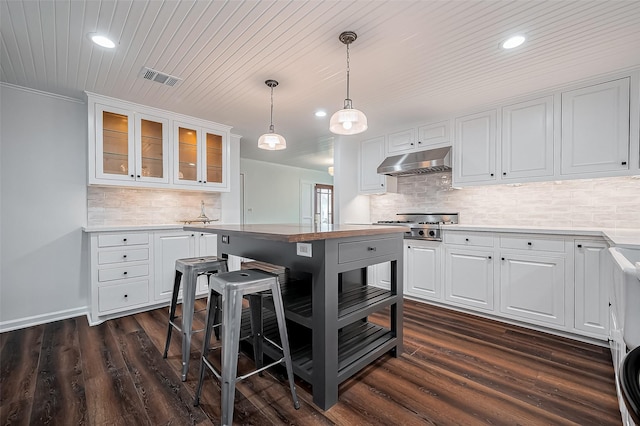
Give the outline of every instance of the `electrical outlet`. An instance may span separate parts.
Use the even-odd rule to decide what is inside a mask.
[[[229,236],[227,235],[222,235],[221,238],[221,242],[225,244],[229,244]]]
[[[310,243],[297,243],[296,246],[296,254],[300,256],[307,257],[312,257],[312,244]]]

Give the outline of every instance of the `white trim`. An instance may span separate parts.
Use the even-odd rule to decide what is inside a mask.
[[[82,307],[76,308],[32,316],[3,322],[0,323],[0,333],[6,332],[48,323],[61,320],[78,317],[84,315],[89,315],[89,306],[84,306]]]
[[[84,100],[76,98],[61,95],[49,92],[47,92],[35,89],[4,82],[0,82],[0,87],[5,87],[12,88],[18,90],[52,98],[72,102],[82,104],[86,103]]]

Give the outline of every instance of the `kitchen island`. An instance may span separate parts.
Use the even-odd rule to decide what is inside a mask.
[[[402,352],[403,280],[403,231],[397,227],[358,225],[294,225],[286,224],[234,225],[185,226],[184,230],[218,234],[218,256],[226,257],[233,255],[286,267],[291,280],[282,286],[286,315],[290,325],[289,336],[295,374],[313,385],[313,402],[325,411],[337,402],[339,384],[388,351],[397,356]],[[385,262],[391,262],[391,288],[387,290],[366,286],[366,267]],[[366,322],[369,314],[389,307],[389,325],[384,327]],[[269,356],[269,347],[265,344],[265,353]]]

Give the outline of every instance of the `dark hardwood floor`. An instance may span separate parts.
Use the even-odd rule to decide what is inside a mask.
[[[405,301],[404,352],[398,359],[386,355],[341,385],[339,403],[325,412],[313,405],[309,386],[301,380],[297,382],[301,408],[297,411],[293,408],[288,387],[280,370],[271,371],[262,377],[254,376],[237,385],[234,424],[253,425],[287,424],[308,425],[408,425],[428,424],[447,425],[499,424],[512,425],[620,425],[611,358],[608,349],[545,334],[411,301]],[[0,334],[0,420],[2,425],[161,425],[219,424],[219,387],[213,377],[207,375],[200,407],[192,406],[198,366],[198,351],[193,349],[188,381],[180,382],[180,336],[174,337],[168,359],[162,358],[168,313],[166,309],[160,309],[88,327],[86,318],[82,317]],[[196,334],[193,348],[201,347],[201,334]],[[246,370],[251,363],[242,360],[239,367]],[[380,316],[370,319],[383,321]]]

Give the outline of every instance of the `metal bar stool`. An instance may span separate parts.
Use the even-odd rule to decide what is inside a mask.
[[[205,256],[207,257],[185,258],[176,260],[175,267],[176,270],[169,315],[168,328],[166,342],[163,357],[167,358],[173,327],[182,333],[182,381],[186,380],[190,356],[191,340],[192,334],[201,330],[194,331],[192,328],[197,280],[199,276],[205,274],[209,275],[218,272],[227,272],[227,261],[214,256]],[[176,313],[177,303],[181,280],[183,285],[182,302],[182,325],[180,326],[176,321]]]
[[[254,374],[259,373],[270,367],[284,362],[286,368],[295,409],[300,407],[296,391],[281,294],[277,276],[260,270],[250,269],[223,273],[218,273],[211,276],[209,282],[209,296],[207,305],[206,330],[203,344],[199,378],[194,402],[194,406],[198,406],[206,367],[221,381],[222,401],[222,425],[232,424],[236,383]],[[254,339],[254,352],[256,359],[256,369],[248,374],[237,376],[237,369],[241,328],[242,304],[243,296],[249,295],[249,304],[255,303],[267,290],[272,294],[282,347],[262,335],[262,313],[250,305],[251,317],[251,326]],[[209,347],[212,329],[221,325],[221,373],[217,370],[206,357],[210,349],[219,349]],[[263,339],[283,352],[282,358],[264,367],[261,362],[262,354],[258,352],[256,338],[260,340],[260,345]],[[222,300],[222,324],[214,324],[217,310],[217,305],[220,295]]]

